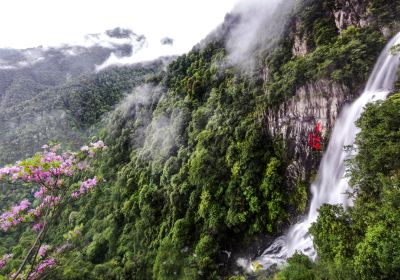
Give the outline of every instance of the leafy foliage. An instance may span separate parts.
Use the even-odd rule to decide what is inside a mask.
[[[272,64],[271,73],[271,78],[268,82],[267,89],[270,93],[268,97],[268,103],[277,104],[294,95],[296,89],[308,82],[319,79],[328,79],[346,84],[351,88],[357,88],[364,84],[374,63],[384,44],[384,39],[380,33],[371,28],[358,28],[351,26],[340,34],[324,44],[318,45],[314,51],[304,56],[298,56],[286,61],[280,58],[284,50],[277,50],[269,59]],[[284,57],[287,59],[287,53]]]
[[[103,177],[114,186],[102,193],[98,192],[84,203],[74,218],[72,225],[84,224],[81,246],[78,251],[66,254],[63,268],[56,268],[53,273],[59,278],[79,277],[75,274],[76,264],[67,260],[77,258],[89,268],[84,273],[88,279],[95,278],[100,271],[105,278],[172,279],[216,279],[221,272],[217,264],[222,250],[232,250],[231,237],[239,239],[266,231],[272,232],[282,227],[287,218],[286,210],[290,203],[284,199],[286,189],[283,174],[286,163],[279,145],[274,145],[272,139],[265,134],[255,112],[257,97],[263,94],[254,80],[237,75],[231,68],[219,73],[215,65],[224,58],[224,49],[216,42],[201,50],[193,51],[171,63],[162,84],[148,84],[129,97],[103,123],[106,127],[102,134],[109,148],[102,161],[98,162]],[[58,231],[68,225],[60,223]]]
[[[274,139],[265,131],[264,112],[294,95],[298,87],[318,79],[327,79],[346,84],[355,91],[364,83],[385,40],[376,26],[359,28],[352,26],[339,35],[334,24],[333,9],[336,1],[307,1],[306,9],[299,15],[302,34],[308,41],[309,54],[294,57],[292,36],[288,36],[272,54],[259,51],[261,67],[268,70],[267,80],[258,72],[242,74],[236,67],[226,64],[223,40],[214,39],[175,60],[160,74],[162,64],[116,68],[49,86],[15,79],[15,88],[28,90],[18,92],[27,99],[11,109],[21,113],[15,119],[5,105],[2,113],[6,124],[16,129],[2,136],[2,143],[22,146],[21,150],[0,150],[4,160],[20,157],[51,137],[74,146],[89,132],[99,133],[109,148],[104,156],[93,164],[108,185],[97,190],[93,194],[65,207],[60,220],[49,232],[49,243],[59,244],[66,239],[74,240],[75,249],[65,251],[56,261],[60,264],[47,276],[51,279],[221,279],[227,272],[226,253],[237,250],[260,233],[276,233],[282,230],[291,216],[305,211],[307,199],[307,183],[298,178],[298,188],[290,194],[286,184],[285,169],[290,163],[280,139]],[[397,234],[398,206],[398,126],[398,97],[394,96],[387,102],[369,107],[359,124],[363,131],[357,141],[361,154],[352,162],[353,180],[359,198],[352,212],[347,212],[339,206],[324,206],[312,230],[321,258],[316,264],[297,254],[276,277],[283,279],[376,279],[398,277],[398,255],[396,235],[387,234],[392,230]],[[2,235],[0,253],[6,259],[7,248],[12,244],[14,254],[21,255],[34,238],[30,231],[15,231],[15,235],[20,237],[18,244]],[[29,126],[37,116],[37,112],[53,113],[42,125]],[[9,194],[2,192],[2,203],[6,206]],[[11,259],[7,266],[17,267]],[[75,229],[83,234],[77,239]],[[244,279],[237,275],[231,279]],[[14,93],[10,97],[20,98]]]
[[[373,16],[379,26],[380,25],[390,24],[394,21],[398,20],[400,12],[400,1],[396,0],[371,0],[373,1],[369,1],[368,11],[371,16]]]
[[[60,217],[61,212],[75,199],[90,191],[97,183],[97,177],[77,183],[84,173],[89,170],[88,157],[93,158],[98,151],[107,149],[102,140],[81,148],[81,153],[64,152],[60,154],[58,145],[52,147],[44,146],[43,151],[28,159],[18,162],[12,166],[7,166],[0,169],[0,179],[8,179],[14,182],[21,181],[35,190],[33,202],[26,198],[9,210],[0,215],[0,231],[7,232],[22,223],[32,226],[32,232],[26,229],[25,233],[35,236],[34,241],[29,245],[29,249],[17,250],[18,246],[11,248],[14,254],[5,254],[0,261],[0,269],[13,279],[21,279],[21,277],[32,280],[41,277],[57,264],[54,257],[63,252],[67,247],[72,246],[71,242],[73,238],[81,234],[79,226],[65,236],[66,243],[53,251],[50,245],[44,244],[48,233]],[[17,268],[7,264],[14,255],[20,263]]]

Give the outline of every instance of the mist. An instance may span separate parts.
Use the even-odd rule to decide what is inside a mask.
[[[174,108],[170,113],[159,109],[163,107],[162,103],[167,101],[166,94],[164,88],[150,84],[145,84],[135,88],[132,92],[126,95],[113,112],[109,113],[105,118],[107,125],[107,129],[111,135],[119,133],[119,128],[118,121],[124,120],[124,127],[130,127],[129,136],[130,145],[136,150],[137,155],[141,162],[150,162],[156,164],[169,158],[179,145],[179,135],[181,135],[185,118],[185,112],[178,108]]]
[[[230,63],[246,68],[254,67],[255,51],[271,51],[280,41],[283,35],[291,17],[299,6],[301,0],[241,0],[232,11],[232,15],[238,17],[239,21],[230,32],[226,42],[226,48],[228,52],[228,59]]]
[[[108,58],[101,64],[96,66],[96,71],[99,71],[111,66],[119,66],[128,65],[141,62],[148,62],[156,59],[161,57],[172,56],[178,55],[185,52],[187,49],[180,49],[176,47],[172,44],[163,44],[162,39],[164,38],[149,38],[145,37],[145,39],[141,41],[133,42],[130,44],[132,47],[132,51],[131,55],[127,56],[119,56],[113,51]]]

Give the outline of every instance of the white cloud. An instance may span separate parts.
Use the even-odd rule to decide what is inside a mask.
[[[169,54],[186,52],[223,21],[225,14],[231,10],[237,0],[216,1],[212,0],[90,0],[14,0],[2,2],[2,12],[0,16],[0,32],[1,38],[0,47],[25,48],[41,45],[50,46],[56,46],[64,43],[73,44],[81,44],[85,34],[94,33],[99,33],[118,26],[132,29],[137,34],[144,34],[149,40],[159,43],[161,39],[167,36],[174,39],[173,51],[169,48],[164,48]],[[148,51],[152,53],[159,50],[157,45],[154,50]],[[144,54],[143,57],[147,58],[151,54]]]

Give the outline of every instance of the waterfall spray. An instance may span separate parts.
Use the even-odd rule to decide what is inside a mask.
[[[308,213],[301,221],[291,226],[285,234],[274,241],[256,261],[266,269],[274,264],[281,265],[297,251],[302,253],[315,260],[316,254],[311,237],[308,232],[311,224],[317,220],[318,214],[318,209],[324,204],[341,204],[346,207],[351,206],[352,201],[346,194],[350,189],[348,180],[345,176],[345,160],[355,154],[350,154],[344,150],[344,146],[353,145],[357,134],[359,131],[355,124],[363,112],[365,105],[371,102],[384,99],[392,90],[397,77],[397,73],[400,62],[400,55],[392,54],[390,51],[392,47],[400,43],[400,32],[389,42],[381,54],[368,81],[366,88],[360,97],[352,104],[344,108],[336,122],[328,147],[323,157],[319,168],[317,180],[311,186],[312,199]],[[238,264],[244,267],[249,271],[255,271],[252,264],[249,260],[239,259]]]

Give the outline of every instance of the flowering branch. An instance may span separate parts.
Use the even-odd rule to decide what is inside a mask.
[[[90,168],[86,159],[95,157],[97,152],[105,150],[107,148],[102,141],[98,141],[87,146],[82,147],[80,152],[76,153],[68,152],[59,153],[60,146],[43,146],[43,151],[28,159],[18,162],[14,165],[0,168],[0,179],[6,179],[13,182],[20,181],[25,183],[37,185],[37,189],[34,195],[35,199],[32,203],[27,199],[22,200],[19,204],[14,206],[9,210],[0,215],[0,230],[5,232],[21,223],[34,223],[32,230],[39,233],[18,269],[11,277],[16,280],[23,271],[27,264],[31,264],[29,271],[26,275],[26,279],[37,279],[41,273],[55,265],[56,261],[50,258],[45,260],[34,269],[38,254],[41,260],[45,255],[48,247],[43,247],[43,242],[49,229],[54,222],[68,203],[91,191],[98,182],[98,177],[89,178],[81,182],[73,183],[75,174],[84,172]],[[0,261],[0,270],[4,267],[8,260],[4,256]]]

